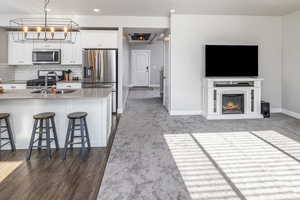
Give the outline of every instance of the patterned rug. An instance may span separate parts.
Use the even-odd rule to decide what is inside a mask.
[[[256,131],[254,132],[239,132],[217,133],[170,134],[164,136],[174,159],[192,199],[195,200],[234,200],[238,199],[257,200],[277,200],[300,199],[300,144],[297,142],[274,131]]]

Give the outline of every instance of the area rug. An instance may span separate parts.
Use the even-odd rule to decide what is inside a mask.
[[[7,177],[16,169],[22,164],[22,161],[0,161],[0,183]]]
[[[274,131],[259,131],[257,132],[242,132],[212,133],[174,134],[165,135],[166,141],[192,199],[197,200],[211,199],[218,200],[229,199],[266,200],[275,200],[300,199],[300,163],[298,159],[300,152],[300,144]]]

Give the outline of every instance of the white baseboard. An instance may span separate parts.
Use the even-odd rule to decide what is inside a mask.
[[[201,115],[203,114],[201,110],[187,111],[178,111],[174,110],[176,111],[172,110],[174,111],[169,111],[169,114],[172,116],[188,115]]]
[[[286,114],[287,115],[291,116],[295,118],[300,119],[300,113],[297,113],[286,109],[282,109],[282,113]]]
[[[123,109],[122,108],[118,108],[117,111],[118,114],[122,114],[123,113]]]
[[[272,113],[282,113],[282,108],[271,108],[270,111]]]
[[[157,88],[161,87],[160,86],[159,84],[151,84],[150,87]],[[131,84],[127,86],[130,88],[135,87],[135,85]]]

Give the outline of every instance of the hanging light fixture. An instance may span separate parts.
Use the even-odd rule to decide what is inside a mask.
[[[13,39],[16,41],[30,41],[34,40],[41,41],[60,41],[73,42],[76,40],[77,32],[79,32],[79,25],[71,19],[65,18],[48,18],[48,13],[50,10],[48,7],[50,0],[45,0],[44,5],[44,18],[19,18],[10,20],[10,29],[13,35]]]

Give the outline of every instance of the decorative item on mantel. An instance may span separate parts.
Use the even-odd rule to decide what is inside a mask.
[[[48,14],[49,10],[48,5],[50,2],[50,0],[45,0],[44,5],[44,18],[20,18],[14,19],[9,21],[10,25],[10,30],[14,41],[20,42],[29,41],[43,41],[48,42],[46,41],[61,42],[70,42],[74,43],[76,40],[77,34],[79,31],[79,25],[71,19],[65,18],[48,18]]]

